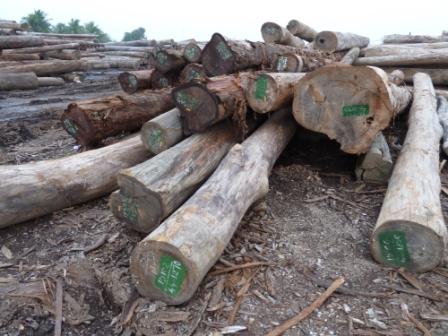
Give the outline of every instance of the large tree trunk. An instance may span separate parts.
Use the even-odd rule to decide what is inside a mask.
[[[122,90],[129,94],[134,93],[140,90],[149,89],[151,88],[151,83],[152,75],[155,69],[151,69],[149,70],[144,70],[125,72],[121,73],[118,77],[118,80]]]
[[[34,89],[40,86],[37,77],[34,73],[30,72],[25,73],[0,73],[0,91],[5,90],[21,90]]]
[[[43,39],[41,37],[33,36],[18,36],[12,35],[14,36],[0,36],[0,50],[5,49],[11,49],[29,47],[42,46],[45,44]]]
[[[441,69],[419,68],[407,68],[402,67],[398,68],[404,73],[404,79],[406,83],[413,84],[413,78],[414,74],[420,72],[428,74],[431,78],[434,85],[448,85],[448,69]],[[397,69],[396,67],[383,67],[382,69],[389,73]]]
[[[406,138],[390,179],[388,189],[372,236],[371,247],[373,257],[379,262],[392,267],[404,267],[412,271],[421,272],[428,271],[436,267],[443,259],[444,246],[447,238],[447,231],[443,217],[440,200],[440,194],[441,186],[439,174],[439,143],[442,136],[442,131],[436,111],[436,100],[434,90],[429,76],[425,74],[415,74],[414,79],[414,95],[413,102],[409,117],[409,127]]]
[[[301,38],[309,42],[312,42],[317,34],[317,31],[305,24],[297,20],[293,20],[295,19],[289,21],[287,28],[292,34]]]
[[[195,80],[202,82],[206,82],[208,77],[207,76],[204,68],[201,64],[195,63],[191,63],[186,66],[185,67],[180,74],[179,78],[179,82],[184,84],[192,81]]]
[[[378,68],[370,67],[358,67],[339,64],[321,68],[307,75],[299,81],[296,87],[293,105],[293,114],[298,123],[308,129],[325,134],[340,143],[343,151],[353,154],[359,154],[367,152],[377,133],[386,127],[394,115],[408,106],[411,99],[410,90],[390,83],[385,72]]]
[[[141,139],[143,144],[148,151],[154,154],[158,154],[166,150],[183,139],[184,135],[180,115],[180,111],[176,108],[174,108],[169,111],[162,114],[150,120],[143,125],[141,131]]]
[[[15,49],[3,50],[3,54],[9,54],[7,53],[18,54],[25,54],[42,53],[67,49],[79,49],[81,44],[77,43],[67,43],[65,44],[53,45],[47,46],[31,47]]]
[[[300,79],[304,77],[305,73],[262,73],[250,78],[246,92],[246,99],[250,107],[256,112],[261,113],[265,113],[274,111],[291,104],[294,96],[294,87]]]
[[[289,54],[280,55],[276,57],[271,67],[275,70],[273,71],[282,72],[301,72],[303,69],[303,61],[301,56],[294,54],[287,53]]]
[[[171,96],[171,90],[166,90],[153,91],[149,90],[130,95],[125,94],[84,101],[76,103],[71,103],[64,112],[61,119],[64,129],[82,145],[94,144],[107,137],[118,134],[124,131],[132,131],[141,127],[145,122],[166,111],[173,107]]]
[[[247,72],[234,75],[221,76],[209,79],[206,85],[195,81],[177,87],[173,89],[173,98],[174,102],[181,112],[183,127],[185,134],[203,131],[210,126],[229,117],[239,115],[245,117],[246,105],[244,91],[247,87],[249,77],[251,73]]]
[[[34,72],[38,76],[48,76],[66,73],[76,71],[86,71],[89,67],[89,63],[82,61],[78,60],[72,61],[66,61],[59,60],[55,61],[51,61],[39,63],[26,64],[18,66],[12,66],[0,68],[0,72],[18,73],[25,72]]]
[[[201,58],[202,50],[206,44],[202,43],[194,42],[189,42],[185,47],[183,51],[183,56],[188,62],[193,63],[199,63]]]
[[[437,106],[438,104],[437,111],[438,117],[443,130],[442,143],[442,148],[446,155],[448,155],[448,102],[447,98],[442,96],[438,96],[437,99]]]
[[[408,52],[395,55],[383,56],[362,57],[358,58],[354,64],[359,65],[388,66],[407,66],[430,65],[439,65],[444,66],[448,64],[448,50],[443,49],[433,50],[422,50],[418,52],[413,52],[414,48],[403,48],[403,50],[408,49]]]
[[[392,35],[386,35],[383,39],[383,43],[388,44],[414,43],[426,43],[443,42],[447,42],[448,40],[448,36],[442,36],[438,37],[422,35],[406,35],[394,34]]]
[[[121,171],[117,178],[121,196],[123,199],[122,203],[127,203],[127,208],[134,207],[136,215],[129,216],[129,212],[123,205],[113,209],[114,214],[126,221],[130,227],[138,231],[148,233],[158,227],[162,220],[167,217],[181,205],[200,185],[214,170],[222,159],[236,142],[238,136],[229,123],[225,123],[214,127],[206,132],[195,134],[184,140],[175,146],[163,152],[149,160],[132,168]]]
[[[343,56],[343,57],[340,62],[341,63],[349,65],[351,65],[355,62],[358,57],[360,53],[360,49],[359,47],[355,47],[351,49]]]
[[[40,60],[40,55],[38,54],[0,54],[0,61],[14,61],[33,60]]]
[[[97,198],[109,193],[117,188],[116,176],[120,170],[138,164],[150,156],[141,144],[139,135],[112,145],[63,158],[19,165],[0,165],[0,193],[2,197],[0,204],[0,227],[5,227],[38,217],[43,215]]]
[[[263,39],[266,43],[275,43],[292,46],[294,47],[303,48],[305,45],[304,41],[298,37],[294,36],[290,31],[283,27],[275,23],[271,22],[267,22],[262,25],[261,30],[262,35]]]
[[[315,36],[314,44],[315,48],[325,51],[331,52],[350,49],[356,47],[362,48],[367,46],[370,43],[369,38],[354,34],[350,33],[345,33],[329,31],[322,31]]]
[[[178,71],[182,69],[187,63],[186,59],[183,56],[183,50],[177,50],[171,49],[169,50],[161,50],[157,51],[155,55],[152,59],[153,66],[157,69],[163,73],[166,73],[172,71]]]
[[[272,166],[291,138],[296,128],[290,114],[290,109],[276,114],[244,142],[233,147],[209,179],[201,186],[197,192],[155,230],[136,246],[131,256],[130,268],[138,290],[143,295],[172,304],[180,304],[190,299],[206,274],[220,256],[228,243],[249,206],[268,193],[268,177]]]

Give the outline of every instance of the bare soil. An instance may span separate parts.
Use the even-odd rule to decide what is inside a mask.
[[[356,157],[341,153],[337,144],[319,135],[300,129],[278,161],[270,177],[270,190],[266,198],[249,210],[222,257],[211,271],[255,261],[263,262],[262,266],[252,267],[205,278],[193,299],[184,305],[172,307],[137,296],[128,271],[130,252],[144,236],[129,229],[108,210],[108,196],[18,225],[0,231],[0,335],[54,335],[56,282],[63,284],[63,335],[219,335],[230,326],[240,326],[246,328],[235,335],[262,335],[298,313],[316,299],[337,276],[344,276],[346,282],[340,292],[332,295],[328,301],[301,323],[287,331],[285,335],[424,335],[405,313],[406,309],[435,336],[448,335],[448,260],[435,272],[416,275],[418,289],[395,270],[386,268],[372,261],[369,249],[369,240],[386,189],[386,185],[369,185],[356,181],[354,174]],[[62,129],[58,119],[62,111],[60,107],[48,113],[15,114],[0,122],[0,163],[17,164],[75,154],[78,149],[75,142]],[[406,126],[406,115],[388,129],[386,134],[395,156],[404,138]],[[49,96],[48,92],[14,92],[4,96],[0,103],[0,118],[6,103],[16,99],[28,100],[32,97],[42,99]],[[441,194],[444,213],[448,210],[448,197]],[[448,175],[446,167],[442,172],[442,183],[448,186]],[[113,91],[117,87],[96,91],[98,96]],[[105,242],[93,251],[83,252],[100,241]],[[250,286],[244,294],[239,291],[249,282]],[[430,315],[440,315],[436,321],[429,320]]]

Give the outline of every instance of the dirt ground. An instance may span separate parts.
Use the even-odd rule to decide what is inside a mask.
[[[394,270],[383,267],[372,260],[369,249],[369,241],[386,189],[386,185],[369,185],[356,181],[354,174],[356,157],[339,152],[337,143],[300,129],[273,169],[270,179],[270,190],[266,198],[249,210],[222,257],[210,272],[231,266],[257,261],[258,266],[206,277],[194,297],[186,304],[174,307],[139,297],[133,288],[128,269],[130,252],[144,236],[130,230],[108,210],[108,196],[18,225],[0,230],[0,335],[54,335],[56,289],[63,287],[63,335],[218,335],[230,333],[237,335],[263,335],[306,307],[323,292],[336,277],[342,276],[347,280],[340,291],[332,295],[328,301],[301,323],[287,331],[284,335],[423,335],[417,323],[422,323],[435,336],[448,335],[448,259],[436,271],[414,276],[414,281],[407,279]],[[59,122],[61,107],[41,114],[33,110],[33,117],[14,117],[0,122],[0,164],[17,164],[74,154],[78,149],[75,142],[62,129]],[[395,156],[404,138],[406,115],[389,129],[386,134]],[[6,102],[31,94],[16,92],[0,100],[0,106]],[[446,167],[442,172],[442,183],[448,187],[448,175]],[[448,211],[448,197],[442,193],[443,212]],[[105,241],[99,248],[83,252],[100,240]],[[112,84],[103,93],[115,89]]]

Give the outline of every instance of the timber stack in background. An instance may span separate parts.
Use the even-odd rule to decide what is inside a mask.
[[[20,170],[7,165],[0,175],[10,182],[0,189],[11,201],[22,194],[33,195],[43,188],[40,175],[56,164],[62,167],[67,181],[58,180],[57,186],[48,181],[48,195],[42,194],[34,209],[25,198],[22,203],[0,204],[0,221],[9,225],[114,192],[109,196],[112,213],[130,228],[148,234],[135,248],[130,260],[130,270],[140,294],[172,304],[181,304],[191,298],[203,279],[222,253],[248,208],[267,193],[269,186],[269,172],[299,126],[323,134],[338,142],[342,151],[357,156],[356,176],[365,182],[386,183],[391,175],[390,186],[372,238],[372,254],[376,260],[388,266],[424,272],[438,265],[442,258],[447,235],[440,204],[440,178],[437,164],[441,136],[446,141],[447,129],[442,132],[437,111],[446,127],[446,100],[440,97],[438,109],[435,94],[447,97],[448,91],[434,90],[433,84],[445,86],[448,82],[448,37],[406,36],[387,36],[382,45],[370,46],[368,38],[357,34],[332,31],[318,31],[297,20],[291,20],[286,27],[273,22],[263,23],[261,32],[264,42],[230,39],[216,32],[208,42],[188,41],[139,41],[99,44],[93,35],[70,35],[26,33],[25,28],[10,22],[2,27],[8,35],[0,36],[0,83],[6,83],[0,90],[32,88],[61,81],[55,76],[68,72],[115,67],[122,70],[117,77],[123,92],[110,96],[74,102],[68,105],[61,117],[61,126],[82,146],[99,146],[107,137],[140,132],[113,145],[64,158],[56,162],[23,165]],[[383,133],[397,115],[410,111],[410,129],[394,170],[388,143]],[[103,178],[85,180],[85,167],[96,165]],[[431,195],[426,196],[421,183],[412,183],[423,177]],[[423,209],[432,209],[432,221],[426,220]],[[425,246],[433,246],[426,254],[421,253]],[[426,132],[416,131],[422,124]],[[403,188],[407,196],[398,195]],[[78,196],[70,193],[79,189]],[[26,183],[20,185],[21,175]]]

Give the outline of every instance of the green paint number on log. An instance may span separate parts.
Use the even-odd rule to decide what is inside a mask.
[[[200,74],[199,72],[195,70],[191,70],[188,74],[187,76],[187,80],[189,81],[193,81],[192,80],[200,78]]]
[[[135,88],[136,88],[138,83],[137,79],[134,75],[130,74],[128,76],[128,80],[130,87]]]
[[[276,70],[279,71],[285,71],[286,67],[287,67],[287,63],[288,59],[286,56],[281,56],[277,59]]]
[[[151,132],[148,139],[148,143],[151,148],[154,148],[159,149],[161,145],[162,139],[162,131],[158,129],[156,129]]]
[[[194,110],[195,109],[199,106],[199,102],[196,98],[192,97],[189,95],[182,92],[176,92],[175,97],[177,103],[179,104],[188,111]]]
[[[363,116],[368,115],[369,113],[369,105],[365,104],[359,104],[357,105],[351,105],[343,106],[342,111],[343,118],[344,117]]]
[[[138,220],[138,212],[137,207],[134,202],[132,198],[124,195],[121,195],[122,207],[122,213],[124,217],[128,220],[133,223],[136,223]]]
[[[70,135],[74,136],[76,135],[78,131],[78,127],[75,123],[68,119],[64,119],[63,122],[65,128]]]
[[[232,54],[227,45],[222,41],[216,45],[216,49],[219,55],[224,61],[232,57]]]
[[[163,255],[160,259],[159,271],[155,279],[155,286],[168,295],[174,297],[179,293],[181,289],[186,276],[187,271],[185,266],[179,261],[168,255]]]
[[[159,86],[162,88],[166,88],[170,86],[169,83],[168,79],[164,77],[161,77],[159,80]]]
[[[166,63],[167,59],[167,55],[165,53],[161,52],[157,53],[157,59],[158,63],[164,65]]]
[[[398,267],[403,266],[407,266],[410,262],[410,255],[407,247],[407,243],[405,233],[401,231],[388,231],[379,233],[379,241],[381,253],[383,259],[385,263]]]
[[[263,75],[257,77],[256,81],[255,98],[258,100],[266,100],[267,79],[267,76]]]
[[[197,50],[196,47],[191,46],[187,48],[185,52],[186,58],[190,60],[196,58],[197,54]]]

